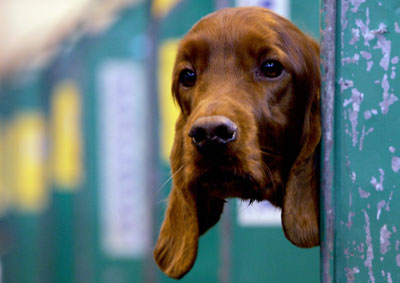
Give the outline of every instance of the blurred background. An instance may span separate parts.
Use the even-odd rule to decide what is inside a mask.
[[[168,158],[174,132],[174,124],[178,111],[170,96],[170,79],[178,41],[200,17],[223,7],[245,5],[257,5],[270,8],[293,21],[304,31],[319,38],[319,1],[261,0],[68,0],[0,0],[0,283],[84,282],[88,283],[173,282],[158,270],[152,258],[152,251],[162,219],[170,186]],[[252,205],[231,199],[226,205],[222,220],[201,239],[198,258],[195,265],[182,282],[319,282],[319,248],[299,249],[290,244],[283,235],[280,220],[280,211],[265,203]]]

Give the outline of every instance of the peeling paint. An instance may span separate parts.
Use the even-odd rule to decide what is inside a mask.
[[[368,272],[371,282],[375,282],[375,278],[373,272],[373,268],[372,264],[374,257],[373,247],[372,243],[372,239],[370,229],[370,222],[369,217],[366,211],[363,208],[362,212],[364,213],[365,221],[365,229],[367,250],[366,254],[366,258],[364,262],[364,266],[368,268]],[[399,261],[400,263],[400,259],[399,257]]]
[[[357,248],[358,252],[363,253],[364,251],[364,243],[360,243],[359,247],[358,245]]]
[[[372,68],[374,63],[372,62],[374,61],[368,61],[367,63],[367,67],[366,71],[369,72]]]
[[[389,271],[387,274],[387,281],[388,283],[392,283],[393,281],[391,275],[391,274]]]
[[[353,171],[351,174],[351,178],[353,185],[355,183],[357,176],[356,178],[356,173]],[[351,207],[351,202],[350,205]],[[351,194],[350,195],[351,197]]]
[[[352,109],[348,109],[349,118],[352,128],[352,136],[353,146],[356,146],[358,139],[357,124],[358,126],[358,114],[360,110],[360,106],[363,100],[364,96],[364,94],[360,92],[355,88],[352,88],[352,97],[349,99],[345,99],[343,105],[345,108],[348,104],[352,103]]]
[[[365,0],[344,0],[337,3],[341,16],[337,34],[337,61],[340,65],[336,67],[337,75],[336,106],[340,111],[336,128],[340,131],[338,143],[338,152],[334,154],[342,160],[341,164],[348,166],[338,178],[347,177],[346,183],[348,188],[338,194],[342,201],[334,206],[342,211],[337,221],[342,233],[336,243],[338,255],[341,250],[343,259],[338,261],[338,269],[333,271],[340,281],[352,282],[396,282],[399,270],[396,265],[400,267],[400,241],[396,219],[393,222],[393,214],[397,214],[398,192],[399,184],[395,185],[400,172],[400,156],[396,148],[398,144],[397,115],[400,105],[400,94],[398,87],[397,69],[400,64],[400,55],[398,47],[399,37],[395,32],[400,33],[399,21],[393,25],[393,17],[400,9],[399,5],[394,6],[383,1],[369,2]],[[388,10],[394,13],[386,17]],[[392,261],[399,253],[396,263]],[[370,172],[374,165],[376,171]],[[351,160],[351,167],[347,164]],[[374,149],[369,148],[376,145]]]
[[[359,41],[360,37],[360,30],[358,29],[352,29],[352,37],[350,41],[349,42],[350,45],[353,45]]]
[[[378,113],[379,112],[375,109],[371,109],[373,110],[368,110],[364,112],[364,117],[367,121],[368,120],[373,116],[371,115],[377,115]]]
[[[391,46],[391,41],[386,39],[382,34],[388,32],[385,24],[381,23],[378,30],[380,30],[380,31],[377,35],[378,40],[377,41],[377,45],[373,48],[376,49],[381,49],[383,57],[382,58],[380,62],[380,66],[386,71],[388,70],[390,60]]]
[[[395,31],[396,33],[400,33],[400,27],[398,23],[396,22],[394,23]]]
[[[355,274],[359,273],[360,271],[358,267],[354,267],[352,268],[346,267],[344,270],[346,275],[347,283],[354,283],[355,279]]]
[[[389,94],[389,92],[390,86],[387,78],[387,74],[384,74],[384,76],[381,85],[384,91],[383,94],[383,101],[379,103],[379,105],[381,109],[382,114],[387,114],[389,110],[389,107],[399,99],[393,94]]]
[[[392,233],[387,229],[387,225],[385,223],[380,230],[380,252],[383,256],[384,255],[390,250],[390,238],[392,235]]]
[[[341,93],[343,93],[343,91],[351,87],[353,87],[354,84],[353,81],[349,80],[346,80],[342,78],[339,80],[340,90],[341,88]]]
[[[359,28],[364,39],[364,44],[365,46],[369,46],[369,41],[370,41],[375,38],[375,36],[374,34],[370,32],[369,27],[370,20],[369,17],[369,8],[367,8],[366,11],[366,20],[365,24],[361,19],[356,19],[356,26],[359,27]]]
[[[355,216],[355,213],[350,211],[348,214],[348,220],[346,224],[346,226],[348,229],[352,229],[351,228],[353,224],[352,218]]]
[[[390,79],[393,79],[391,80],[395,79],[396,75],[396,71],[395,73],[396,68],[394,67],[392,67],[392,71],[390,77]]]
[[[370,196],[370,193],[366,191],[364,191],[360,186],[359,189],[359,194],[362,199],[367,198]]]
[[[360,55],[356,53],[356,54],[353,55],[353,57],[346,57],[342,58],[342,65],[344,66],[346,64],[355,64],[359,62],[360,56]]]
[[[393,191],[392,190],[389,196],[389,198],[385,208],[386,211],[390,211],[390,203],[392,199],[393,195]]]
[[[383,191],[384,187],[383,189],[384,174],[384,170],[381,168],[379,168],[380,176],[379,181],[379,183],[375,177],[372,177],[371,181],[370,182],[374,187],[376,191]]]
[[[363,147],[363,143],[365,136],[365,126],[363,126],[362,131],[361,138],[360,136],[359,150],[362,151]]]
[[[383,207],[385,207],[386,203],[386,201],[385,200],[381,200],[377,205],[377,220],[381,219],[380,218],[381,212]]]
[[[372,54],[369,52],[365,51],[361,51],[360,53],[363,58],[367,60],[370,60],[372,58]]]
[[[352,7],[351,12],[355,13],[358,12],[358,9],[360,5],[366,1],[367,0],[351,0],[351,2],[353,6],[353,9]]]
[[[398,157],[394,156],[393,158],[392,156],[392,169],[395,173],[399,172],[400,168],[400,157]]]

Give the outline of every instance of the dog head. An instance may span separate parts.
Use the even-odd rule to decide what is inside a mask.
[[[180,43],[174,69],[172,90],[174,98],[179,105],[181,112],[176,124],[175,140],[171,154],[171,164],[173,176],[173,186],[164,220],[154,253],[156,261],[162,270],[171,277],[180,278],[193,266],[197,254],[198,238],[218,221],[222,212],[225,199],[236,197],[253,201],[268,200],[275,205],[282,208],[282,222],[286,237],[294,244],[301,247],[311,247],[319,244],[318,187],[318,158],[316,151],[320,138],[319,99],[320,78],[318,45],[290,22],[266,9],[253,7],[224,9],[203,18],[193,27]]]

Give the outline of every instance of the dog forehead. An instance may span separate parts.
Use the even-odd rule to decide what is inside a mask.
[[[235,54],[236,56],[251,55],[257,57],[261,52],[265,54],[270,49],[275,49],[276,53],[283,53],[285,43],[282,36],[285,31],[285,23],[280,23],[280,21],[286,22],[286,20],[266,9],[253,7],[255,8],[229,8],[215,12],[205,17],[195,24],[191,30],[186,35],[181,42],[179,51],[184,59],[196,57],[206,58],[214,53],[224,53],[224,55]]]

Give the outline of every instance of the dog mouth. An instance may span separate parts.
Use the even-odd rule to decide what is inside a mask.
[[[251,173],[240,172],[231,169],[215,167],[212,167],[204,171],[192,180],[192,187],[195,194],[200,191],[202,192],[206,192],[212,197],[221,199],[236,198],[234,197],[252,201],[260,201],[265,199],[265,192],[269,186],[263,186],[255,179]]]

